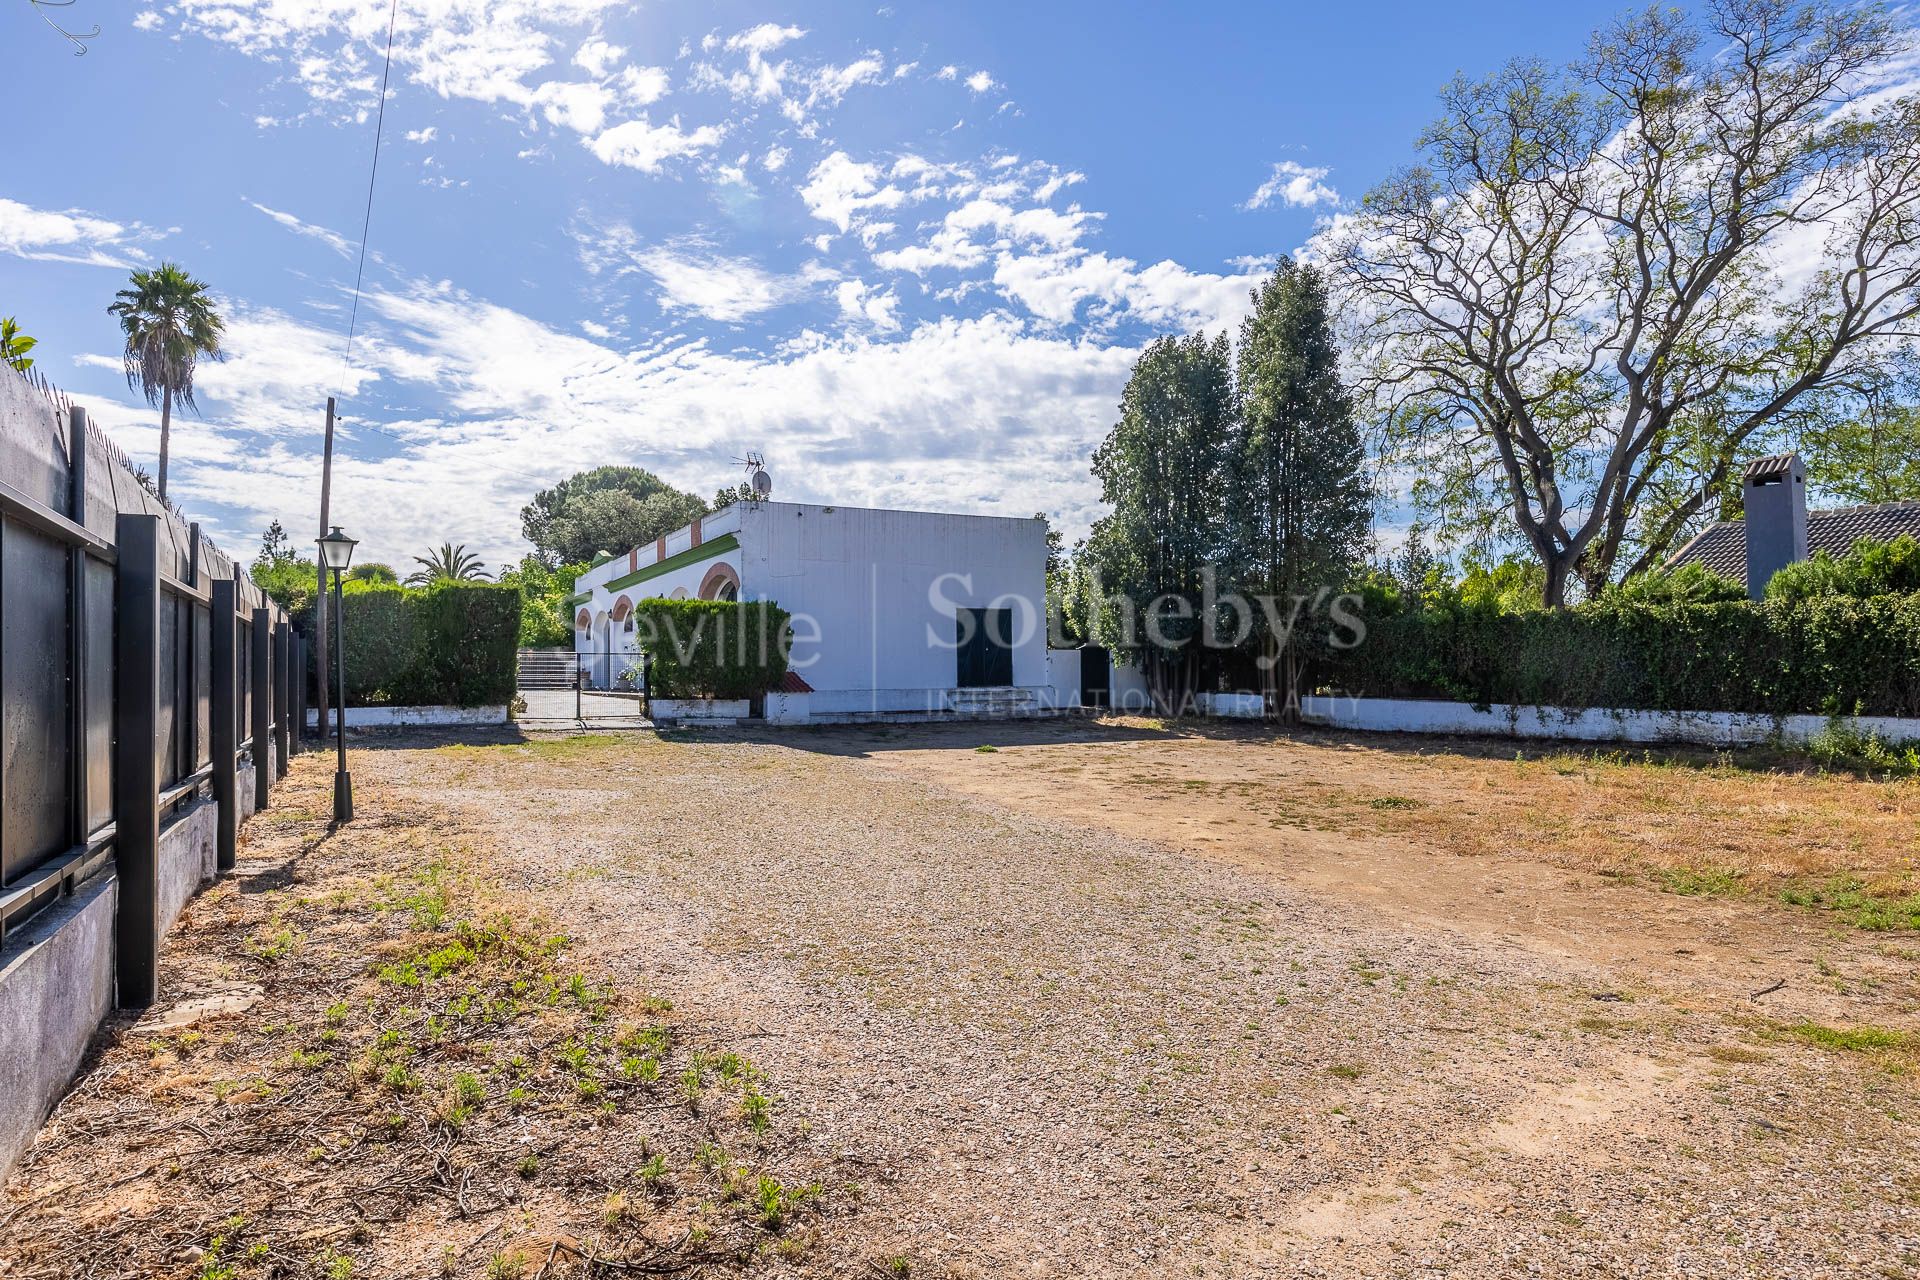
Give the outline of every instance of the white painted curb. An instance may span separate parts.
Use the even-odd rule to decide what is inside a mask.
[[[1302,717],[1311,723],[1356,730],[1508,737],[1551,740],[1680,743],[1721,747],[1758,745],[1772,741],[1803,744],[1826,730],[1835,719],[1816,715],[1773,715],[1708,711],[1653,711],[1603,708],[1569,709],[1493,704],[1483,710],[1466,703],[1404,699],[1380,699],[1314,696],[1302,699]],[[1920,718],[1862,716],[1839,718],[1843,726],[1893,742],[1920,741]]]
[[[347,728],[466,726],[504,724],[508,722],[508,709],[505,704],[466,708],[450,706],[375,706],[346,708],[345,715]],[[317,727],[317,709],[309,709],[306,721],[309,727]]]

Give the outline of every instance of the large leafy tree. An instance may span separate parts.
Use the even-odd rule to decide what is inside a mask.
[[[107,310],[119,318],[125,341],[124,364],[129,386],[139,389],[150,404],[161,408],[161,432],[157,474],[158,497],[166,499],[172,410],[175,402],[196,410],[194,379],[200,358],[221,359],[224,325],[205,284],[170,262],[153,269],[132,271],[129,288],[119,291]]]
[[[1200,670],[1200,640],[1217,619],[1213,616],[1219,568],[1227,542],[1226,501],[1231,473],[1229,447],[1234,418],[1230,339],[1222,335],[1156,339],[1140,356],[1122,394],[1120,419],[1094,455],[1093,472],[1112,511],[1093,526],[1086,556],[1108,600],[1098,629],[1114,646],[1139,657],[1153,697],[1164,711],[1181,711],[1194,691]]]
[[[566,602],[573,591],[576,579],[590,567],[585,562],[551,568],[536,555],[522,557],[518,565],[501,573],[499,583],[520,587],[523,601],[519,642],[522,647],[550,647],[571,645],[573,636],[573,618]]]
[[[1234,466],[1230,520],[1242,585],[1263,603],[1247,621],[1262,650],[1259,666],[1269,714],[1290,714],[1297,706],[1305,643],[1324,604],[1352,578],[1364,556],[1371,524],[1371,492],[1364,474],[1365,449],[1339,369],[1323,281],[1318,269],[1283,259],[1273,276],[1253,292],[1253,309],[1242,325],[1236,365],[1240,415],[1232,446]]]
[[[1920,387],[1920,372],[1905,366],[1883,378],[1869,382],[1841,413],[1808,415],[1807,424],[1796,433],[1795,442],[1805,459],[1810,487],[1829,500],[1845,504],[1871,504],[1920,498],[1920,405],[1914,402]]]
[[[601,552],[617,553],[645,543],[685,525],[710,509],[698,496],[676,490],[646,469],[626,466],[605,466],[571,476],[552,488],[540,491],[521,513],[523,534],[549,566],[588,561]]]
[[[1697,15],[1654,7],[1596,33],[1579,63],[1562,71],[1525,59],[1484,80],[1458,80],[1443,93],[1444,114],[1423,135],[1424,160],[1380,185],[1329,245],[1355,320],[1355,353],[1384,431],[1387,459],[1422,476],[1415,493],[1450,533],[1497,541],[1503,522],[1544,568],[1543,601],[1563,605],[1573,582],[1595,595],[1610,582],[1661,562],[1711,510],[1747,455],[1766,445],[1808,399],[1842,394],[1877,351],[1902,340],[1920,311],[1920,100],[1889,93],[1885,70],[1907,54],[1906,38],[1879,8],[1793,0],[1711,0]]]
[[[430,586],[441,581],[486,581],[488,576],[483,563],[477,556],[468,552],[464,545],[443,544],[425,556],[413,556],[413,562],[420,567],[407,577],[405,584],[415,586]]]
[[[251,578],[267,595],[296,616],[310,607],[316,591],[317,567],[314,559],[298,557],[281,522],[275,518],[264,533],[261,546],[250,569]]]

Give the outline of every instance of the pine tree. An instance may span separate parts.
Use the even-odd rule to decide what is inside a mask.
[[[1295,715],[1315,612],[1348,582],[1363,556],[1371,518],[1371,493],[1363,471],[1364,449],[1349,395],[1340,378],[1322,278],[1316,268],[1283,259],[1273,276],[1253,292],[1254,309],[1242,326],[1236,366],[1240,414],[1234,445],[1233,523],[1241,582],[1249,593],[1266,598],[1254,619],[1269,715]]]
[[[289,537],[279,521],[275,518],[264,533],[261,548],[256,558],[257,564],[270,566],[291,558],[292,554]]]

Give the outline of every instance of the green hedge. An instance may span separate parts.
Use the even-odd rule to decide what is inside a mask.
[[[490,705],[510,702],[516,686],[516,644],[523,600],[518,586],[446,581],[420,590],[378,583],[344,594],[345,659],[348,705]],[[311,635],[311,610],[302,619]]]
[[[768,601],[730,602],[649,598],[634,606],[635,636],[650,659],[650,697],[750,698],[775,688],[787,670],[790,644],[789,613]]]
[[[1335,657],[1323,671],[1328,686],[1356,696],[1431,698],[1553,707],[1920,716],[1920,594],[1681,604],[1600,603],[1562,611],[1507,614],[1466,610],[1422,610],[1371,618],[1361,645]]]

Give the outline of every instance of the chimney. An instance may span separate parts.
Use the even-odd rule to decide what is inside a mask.
[[[1806,559],[1809,555],[1804,467],[1796,453],[1763,457],[1747,465],[1743,485],[1745,522],[1747,584],[1750,598],[1761,599],[1773,574],[1788,564]]]

